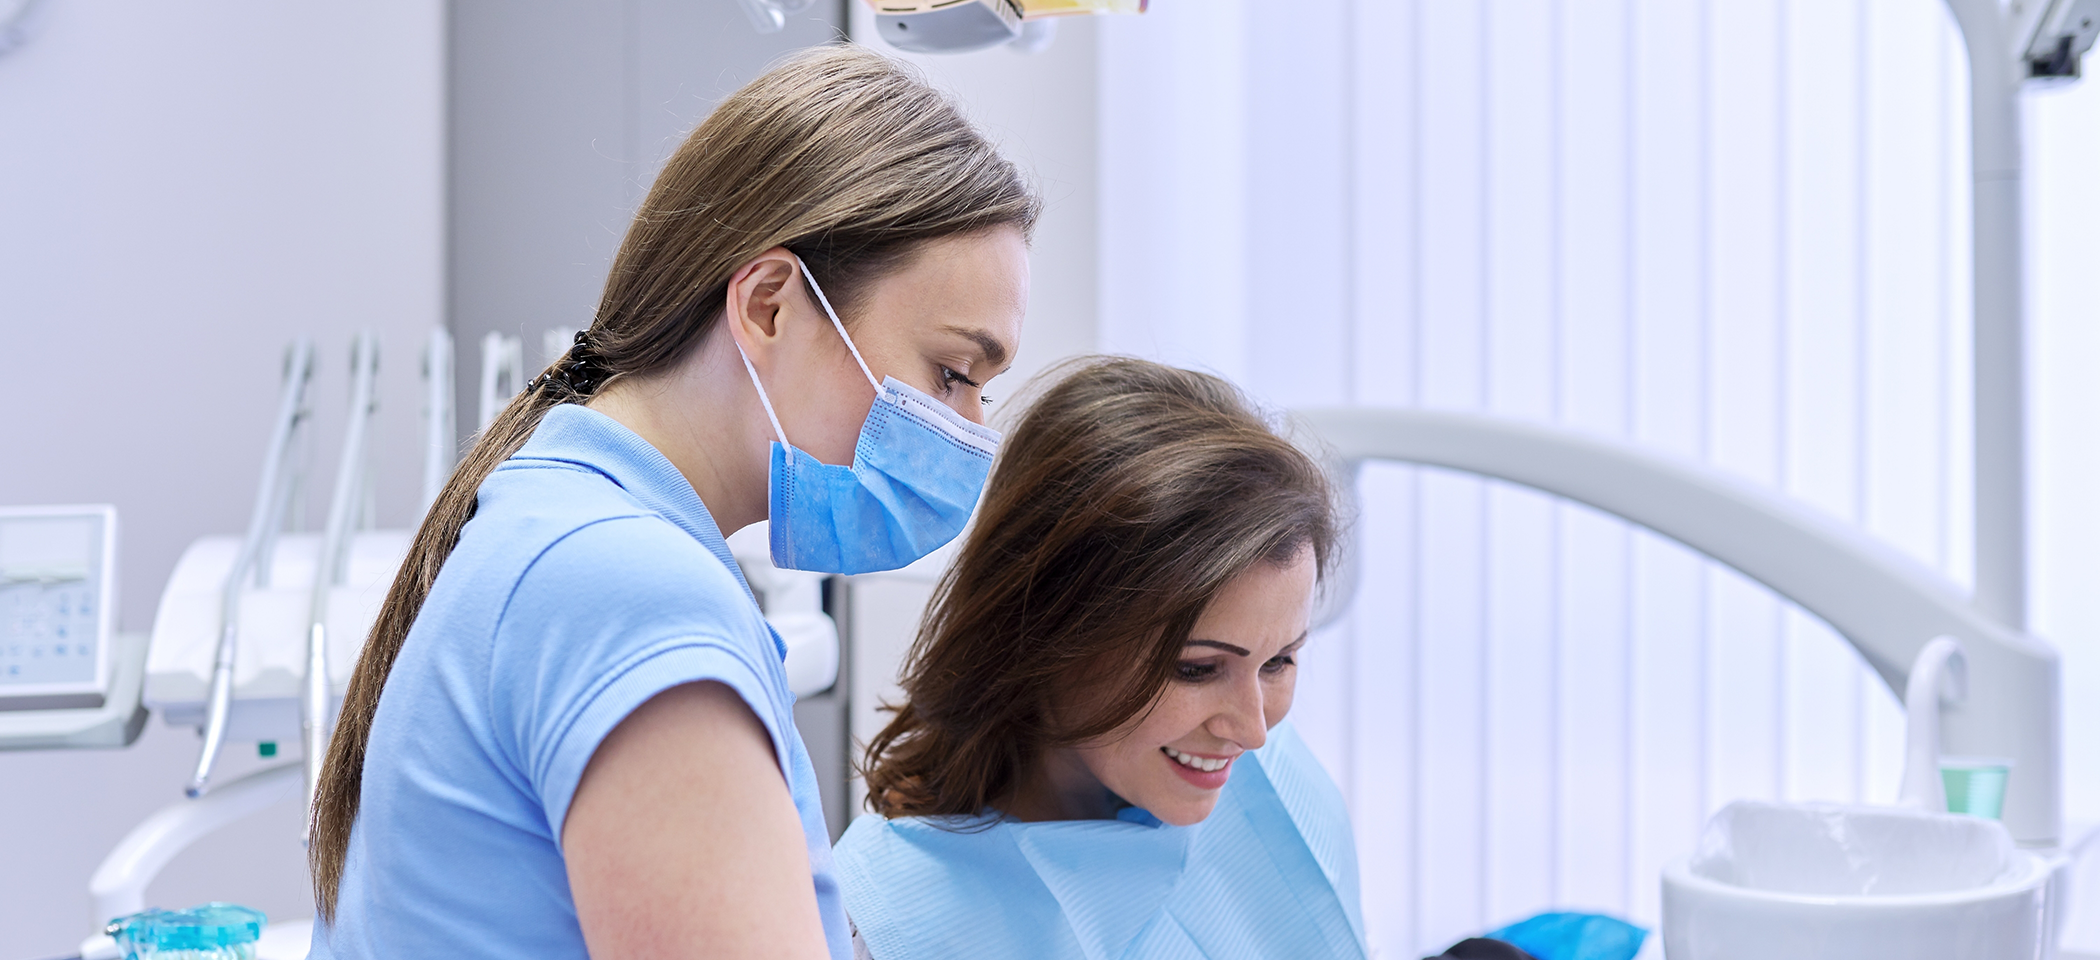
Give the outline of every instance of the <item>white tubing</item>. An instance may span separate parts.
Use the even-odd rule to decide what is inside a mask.
[[[299,764],[288,763],[258,771],[228,783],[197,799],[179,801],[156,812],[127,834],[105,858],[92,875],[89,887],[97,926],[144,909],[144,891],[171,860],[198,839],[251,814],[297,795]]]

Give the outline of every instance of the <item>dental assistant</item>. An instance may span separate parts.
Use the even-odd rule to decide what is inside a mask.
[[[424,522],[360,657],[328,754],[309,845],[318,908],[313,958],[851,957],[851,947],[810,760],[794,727],[780,644],[767,627],[722,539],[769,518],[774,562],[807,571],[856,572],[901,567],[956,536],[977,499],[999,437],[982,425],[982,386],[1015,352],[1029,287],[1025,245],[1040,204],[1023,178],[942,94],[890,60],[843,44],[797,55],[724,100],[669,160],[624,238],[591,327],[482,433]]]

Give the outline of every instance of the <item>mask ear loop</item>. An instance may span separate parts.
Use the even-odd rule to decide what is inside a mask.
[[[831,322],[844,341],[860,369],[879,396],[882,390],[881,384],[873,375],[820,286],[797,255],[796,260],[801,272]]]
[[[791,450],[793,445],[787,441],[780,423],[753,365],[741,346],[741,344],[736,344],[740,358],[759,396],[762,405],[780,442]]]

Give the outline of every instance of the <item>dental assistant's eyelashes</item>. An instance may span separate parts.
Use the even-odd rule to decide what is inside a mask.
[[[960,383],[981,391],[983,384],[964,375],[945,365],[936,365],[942,382],[942,390],[944,394],[951,393],[955,384]],[[980,394],[980,404],[989,405],[994,402],[994,398]]]
[[[982,384],[944,364],[936,364],[943,392],[951,391],[954,385],[958,383],[974,388],[981,388]]]
[[[1272,658],[1262,665],[1261,670],[1264,674],[1273,676],[1280,674],[1287,668],[1295,665],[1295,656],[1285,653]]]

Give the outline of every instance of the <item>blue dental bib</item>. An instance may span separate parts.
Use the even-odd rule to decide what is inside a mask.
[[[835,847],[835,864],[847,909],[874,960],[1071,958],[1104,959],[1365,958],[1354,840],[1341,794],[1287,722],[1271,730],[1267,744],[1237,763],[1210,817],[1188,828],[1165,825],[1140,809],[1125,809],[1118,820],[1025,823],[1008,820],[861,817]]]

